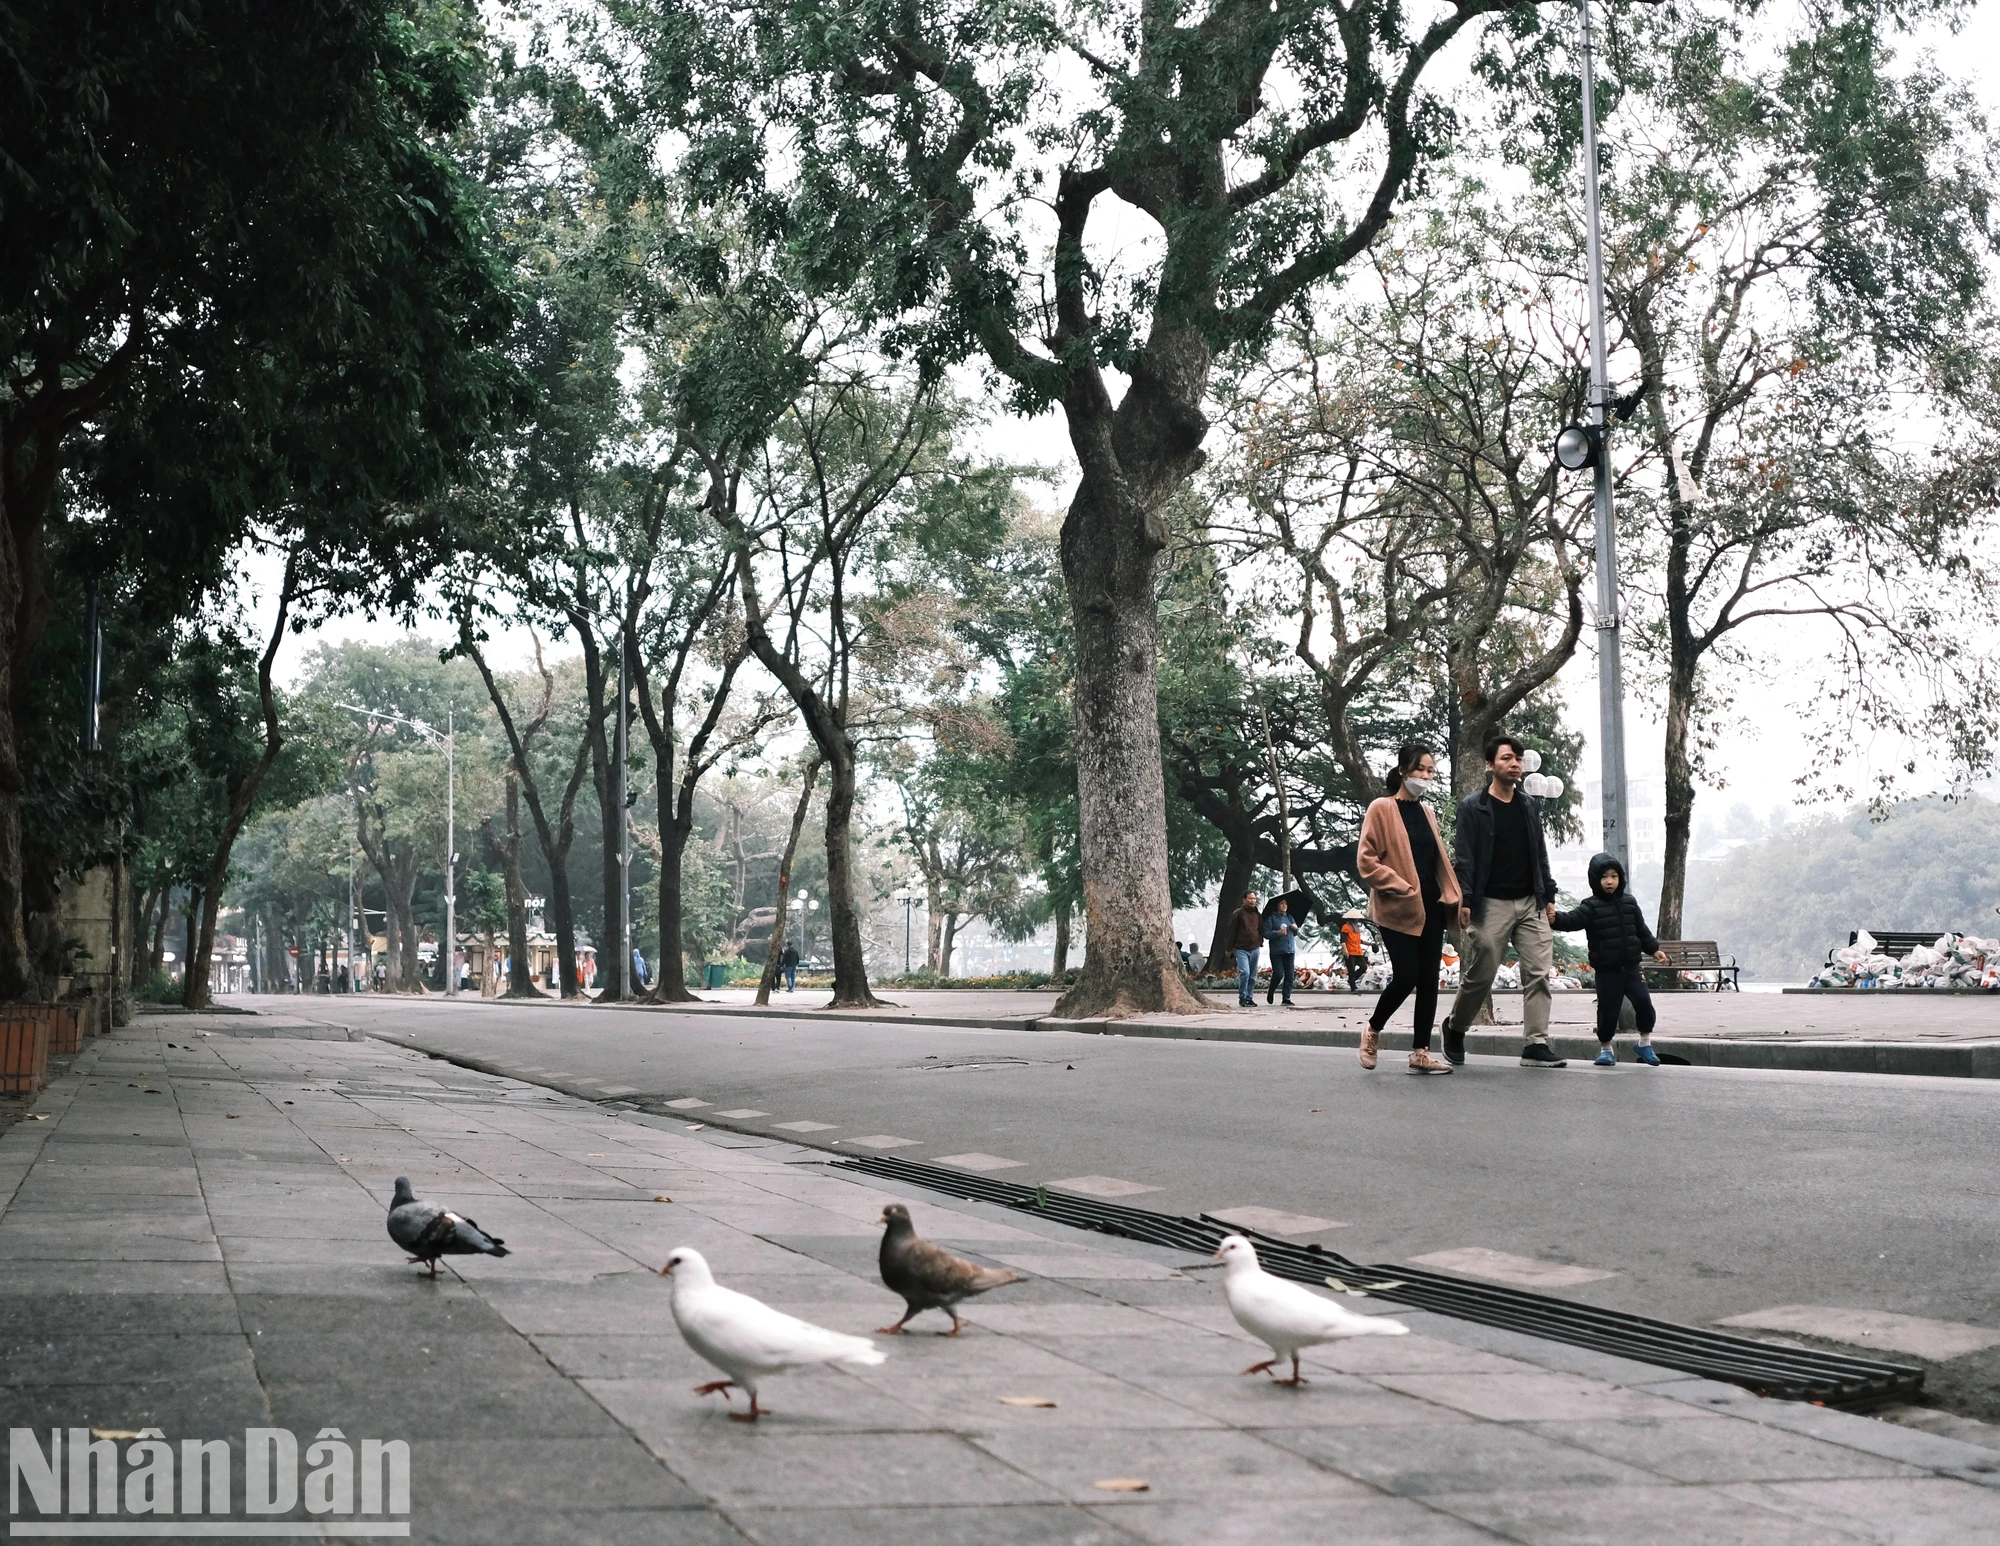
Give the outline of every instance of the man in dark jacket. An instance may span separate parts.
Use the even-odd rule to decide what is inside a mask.
[[[1239,1007],[1253,1007],[1255,978],[1263,942],[1261,917],[1256,892],[1245,893],[1240,909],[1232,918],[1228,934],[1228,944],[1234,956],[1239,976]]]
[[[1574,909],[1556,913],[1552,926],[1560,932],[1585,931],[1596,988],[1596,1030],[1602,1048],[1595,1062],[1601,1067],[1616,1067],[1612,1044],[1618,1023],[1621,1000],[1631,999],[1640,1036],[1639,1061],[1657,1067],[1660,1063],[1649,1042],[1657,1019],[1640,965],[1647,955],[1663,963],[1667,958],[1645,920],[1639,903],[1629,893],[1622,864],[1610,853],[1598,853],[1588,865],[1589,895]]]
[[[1555,890],[1541,821],[1531,799],[1518,791],[1525,772],[1520,741],[1503,733],[1489,737],[1484,749],[1490,784],[1459,803],[1454,838],[1454,866],[1463,896],[1458,918],[1461,979],[1453,1007],[1442,1028],[1445,1057],[1456,1066],[1464,1062],[1464,1029],[1480,1010],[1510,944],[1519,959],[1526,1044],[1519,1062],[1526,1068],[1561,1068],[1567,1065],[1548,1046]]]

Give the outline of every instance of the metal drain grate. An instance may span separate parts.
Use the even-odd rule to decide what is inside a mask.
[[[1397,1283],[1383,1298],[1463,1319],[1584,1347],[1741,1386],[1761,1395],[1845,1407],[1862,1407],[1918,1394],[1924,1382],[1924,1370],[1803,1348],[1793,1348],[1414,1268],[1386,1265],[1364,1266],[1331,1251],[1303,1246],[1212,1219],[1173,1216],[886,1156],[873,1155],[836,1160],[835,1167],[905,1182],[964,1199],[996,1203],[1073,1226],[1209,1255],[1227,1233],[1242,1234],[1254,1242],[1265,1270],[1285,1279],[1321,1286],[1330,1274],[1361,1288]]]

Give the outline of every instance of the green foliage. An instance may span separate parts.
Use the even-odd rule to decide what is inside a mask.
[[[1994,903],[2000,898],[2000,804],[1972,794],[1956,801],[1931,799],[1901,803],[1879,821],[1860,810],[1804,823],[1737,850],[1727,858],[1690,866],[1687,936],[1717,939],[1726,957],[1733,952],[1749,977],[1804,982],[1856,929],[1952,930],[1989,938],[2000,934]]]

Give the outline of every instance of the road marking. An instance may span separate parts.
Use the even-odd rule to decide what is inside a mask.
[[[712,1104],[703,1100],[691,1096],[670,1101],[664,1103],[668,1108],[688,1110],[704,1108]]]
[[[1467,1247],[1416,1256],[1413,1260],[1418,1264],[1461,1273],[1469,1276],[1531,1288],[1556,1288],[1573,1286],[1619,1276],[1616,1272],[1545,1261],[1479,1247]]]
[[[1049,1182],[1050,1186],[1087,1195],[1107,1198],[1159,1191],[1163,1188],[1122,1179],[1098,1175],[1088,1175]]]
[[[923,1140],[914,1140],[882,1134],[854,1138],[847,1141],[857,1145],[879,1150],[889,1149],[920,1144]]]
[[[934,1162],[978,1172],[992,1171],[1010,1168],[1021,1168],[1025,1163],[983,1153],[972,1152],[941,1157]]]
[[[1881,1348],[1942,1362],[2000,1345],[2000,1332],[1991,1328],[1893,1313],[1804,1305],[1785,1305],[1718,1320],[1717,1325],[1793,1332],[1860,1347]]]
[[[785,1123],[774,1124],[777,1129],[801,1133],[833,1130],[838,1125],[811,1121],[796,1121]]]
[[[1304,1236],[1335,1228],[1347,1227],[1344,1223],[1255,1205],[1210,1210],[1209,1217],[1275,1236]]]
[[[726,1119],[746,1120],[764,1117],[770,1114],[763,1111],[745,1108],[735,1110],[725,1111],[716,1114]]]

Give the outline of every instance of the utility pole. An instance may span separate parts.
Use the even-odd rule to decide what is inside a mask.
[[[620,826],[619,866],[620,870],[621,976],[628,981],[628,997],[634,996],[638,985],[633,967],[630,883],[630,827],[628,785],[628,748],[629,720],[627,639],[621,627],[616,730],[616,771],[615,784]]]
[[[1602,832],[1603,848],[1629,867],[1630,854],[1623,714],[1621,621],[1612,479],[1608,440],[1611,394],[1608,380],[1593,44],[1588,0],[1577,0],[1581,57],[1584,182],[1587,211],[1587,282],[1591,349],[1590,412],[1596,431],[1594,480]]]
[[[445,748],[447,752],[447,775],[446,916],[445,931],[447,938],[440,956],[444,966],[445,985],[444,990],[447,997],[455,997],[457,992],[456,966],[455,891],[455,746],[454,706],[448,703]]]

